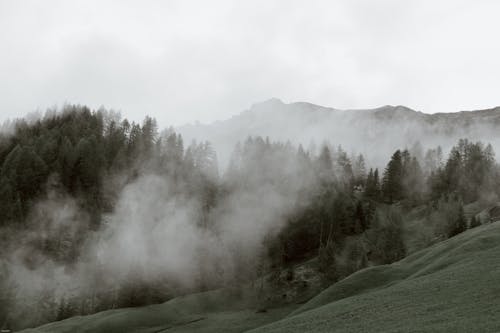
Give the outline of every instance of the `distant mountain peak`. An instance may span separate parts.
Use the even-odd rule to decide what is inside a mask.
[[[276,107],[280,107],[286,104],[281,100],[279,98],[273,97],[265,101],[264,99],[264,101],[252,104],[251,108],[249,109],[264,109]]]
[[[376,112],[379,111],[386,111],[405,112],[417,112],[415,110],[403,105],[395,105],[397,106],[391,105],[385,105],[374,109],[372,110]]]

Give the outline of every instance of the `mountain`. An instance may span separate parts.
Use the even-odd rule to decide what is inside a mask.
[[[310,148],[313,141],[318,145],[326,141],[334,145],[340,145],[349,152],[362,153],[375,165],[381,166],[395,150],[404,147],[418,149],[418,141],[423,149],[434,148],[439,144],[445,152],[461,138],[490,142],[496,149],[500,148],[500,107],[486,110],[428,114],[413,110],[404,106],[385,106],[373,109],[343,110],[325,107],[304,102],[284,103],[278,99],[273,99],[252,105],[249,109],[229,119],[208,124],[198,124],[181,126],[177,129],[183,136],[187,142],[205,140],[212,142],[218,153],[221,164],[225,166],[236,143],[244,140],[249,136],[268,136],[271,140],[290,141],[303,144],[306,148]],[[377,156],[371,153],[377,150]]]
[[[470,230],[418,252],[396,263],[363,269],[334,284],[302,305],[302,299],[308,297],[307,293],[303,293],[292,302],[281,302],[267,308],[257,308],[255,288],[223,289],[180,297],[159,305],[106,311],[92,315],[76,317],[46,325],[26,332],[151,332],[243,332],[251,329],[255,332],[396,332],[408,331],[429,332],[498,332],[500,328],[500,317],[496,314],[500,304],[498,281],[500,277],[500,266],[497,261],[500,254],[500,221]],[[264,292],[268,299],[283,292],[265,287]],[[298,267],[295,271],[305,270],[307,264]]]

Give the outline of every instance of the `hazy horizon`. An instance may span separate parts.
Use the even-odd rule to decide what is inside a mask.
[[[427,112],[424,110],[420,110],[407,105],[399,105],[387,104],[369,107],[349,108],[342,108],[342,109],[329,105],[322,105],[303,100],[285,101],[277,97],[271,97],[269,98],[252,103],[240,110],[236,110],[232,113],[224,116],[224,118],[213,119],[205,121],[201,121],[196,119],[177,124],[166,122],[168,123],[159,123],[159,129],[162,130],[171,127],[180,128],[193,125],[211,125],[215,123],[229,120],[234,117],[239,115],[244,112],[252,109],[255,105],[268,102],[268,101],[277,100],[286,105],[301,103],[310,104],[324,108],[341,111],[348,111],[374,110],[386,107],[404,107],[416,112],[420,112],[426,114],[440,114],[447,113],[470,112],[494,109],[500,107],[500,104],[478,109],[459,109],[446,112]],[[32,116],[43,116],[46,111],[56,110],[59,111],[63,110],[65,105],[76,105],[87,106],[91,108],[91,110],[98,110],[101,108],[108,111],[110,110],[119,112],[121,116],[140,123],[147,116],[151,116],[156,119],[154,115],[150,114],[138,114],[130,117],[126,111],[126,110],[111,108],[107,108],[104,104],[94,108],[84,103],[71,103],[67,102],[59,105],[55,105],[43,109],[39,108],[18,116],[2,119],[3,122],[8,121],[12,121],[18,119],[28,119]]]

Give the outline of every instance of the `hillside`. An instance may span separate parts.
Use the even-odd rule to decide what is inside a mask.
[[[358,272],[327,289],[285,319],[252,332],[366,332],[370,331],[397,332],[405,331],[420,332],[497,332],[500,328],[500,323],[496,311],[500,305],[498,299],[500,292],[497,283],[500,273],[500,266],[497,259],[500,252],[500,223],[495,223],[471,230],[415,254],[389,266],[372,267]]]
[[[48,324],[35,329],[22,332],[56,332],[60,333],[81,332],[145,332],[191,332],[195,331],[212,332],[242,332],[283,318],[298,308],[320,291],[318,276],[312,274],[315,261],[309,261],[296,267],[295,279],[290,284],[278,286],[262,280],[240,287],[233,287],[188,295],[176,298],[161,304],[135,308],[128,308],[106,311],[86,316],[79,316]]]
[[[177,129],[189,143],[193,140],[208,140],[214,144],[223,165],[227,162],[236,142],[245,140],[249,136],[268,136],[273,140],[291,141],[296,144],[300,143],[308,147],[313,140],[318,146],[326,140],[335,145],[341,145],[348,151],[355,151],[365,155],[376,164],[382,165],[386,158],[395,150],[402,147],[411,148],[418,140],[424,148],[433,148],[439,144],[446,151],[460,138],[466,137],[473,141],[480,140],[489,142],[496,148],[500,147],[500,135],[497,128],[500,123],[500,107],[485,110],[449,113],[426,114],[403,106],[384,106],[372,109],[342,110],[320,106],[305,102],[285,103],[278,99],[273,99],[252,105],[249,109],[229,119],[208,124],[198,124],[182,126]],[[377,156],[371,156],[374,151],[377,151]]]
[[[139,308],[107,311],[89,316],[71,318],[63,321],[49,324],[26,332],[191,332],[197,331],[239,332],[254,328],[254,332],[371,332],[375,331],[394,332],[408,331],[417,332],[468,332],[472,331],[495,332],[500,329],[500,319],[496,313],[500,306],[498,280],[500,276],[500,266],[498,259],[500,252],[500,223],[496,222],[470,230],[412,255],[394,264],[371,267],[358,272],[333,285],[301,306],[299,301],[265,311],[256,311],[255,294],[250,287],[236,292],[228,289],[208,292],[181,297],[162,304]]]

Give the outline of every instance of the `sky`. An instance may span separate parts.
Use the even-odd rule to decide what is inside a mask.
[[[248,1],[184,1],[28,0],[0,0],[0,120],[21,117],[31,112],[65,104],[84,104],[94,108],[104,107],[121,111],[124,117],[138,121],[149,115],[157,118],[160,126],[179,125],[196,121],[205,123],[228,118],[248,108],[254,103],[275,97],[287,102],[303,101],[343,109],[377,107],[383,105],[404,105],[426,113],[447,112],[488,108],[500,105],[500,45],[498,41],[500,30],[500,0],[357,0],[335,1],[256,0]]]

